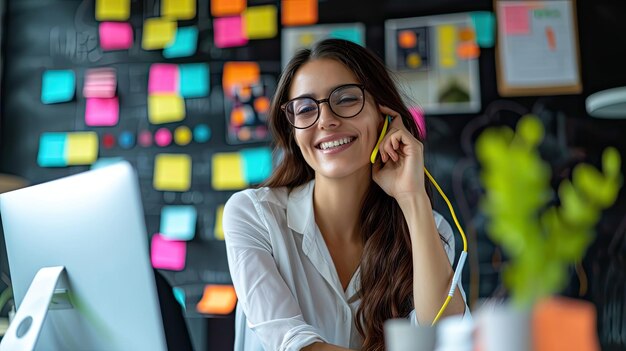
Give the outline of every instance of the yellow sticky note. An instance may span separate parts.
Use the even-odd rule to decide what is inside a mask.
[[[277,35],[277,8],[273,5],[261,6],[249,7],[244,13],[244,18],[245,20],[244,25],[245,31],[249,39],[259,39],[272,38]]]
[[[437,27],[437,31],[439,64],[442,68],[452,68],[456,66],[456,46],[457,30],[456,26],[452,25],[441,25]]]
[[[212,159],[212,185],[215,190],[233,190],[245,188],[248,185],[244,178],[242,169],[243,163],[242,156],[238,153],[216,153]]]
[[[192,165],[191,156],[184,154],[160,154],[155,157],[155,164],[153,178],[153,185],[156,190],[167,191],[185,191],[189,190],[191,183],[191,171]]]
[[[85,165],[94,163],[97,159],[98,153],[98,135],[94,132],[73,132],[67,134],[66,156],[67,165]]]
[[[148,97],[148,111],[149,121],[154,124],[158,124],[182,121],[185,117],[185,103],[183,98],[176,94],[170,94],[166,93],[162,94],[158,93],[159,94],[150,94]]]
[[[196,0],[162,0],[161,6],[161,15],[164,17],[168,17],[173,19],[177,19],[184,20],[193,19],[196,15]]]
[[[166,18],[149,18],[144,21],[142,40],[142,48],[145,50],[151,50],[162,49],[166,47],[175,40],[177,28],[176,21]]]
[[[222,221],[224,209],[224,205],[220,205],[216,210],[215,220],[214,235],[216,239],[220,240],[224,240],[224,234],[222,226]]]
[[[130,0],[96,0],[95,9],[95,16],[96,20],[101,21],[124,21],[129,19],[130,15]]]

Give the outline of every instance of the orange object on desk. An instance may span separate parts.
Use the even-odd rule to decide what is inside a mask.
[[[234,309],[236,305],[237,299],[233,285],[206,285],[204,291],[202,298],[198,303],[196,307],[198,312],[206,314],[218,314],[223,315],[230,314]]]

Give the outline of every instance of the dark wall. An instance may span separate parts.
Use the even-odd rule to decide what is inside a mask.
[[[136,130],[144,123],[146,92],[137,88],[137,83],[145,87],[149,64],[155,62],[209,62],[211,71],[211,96],[188,106],[187,123],[207,121],[214,132],[209,144],[161,149],[101,150],[100,156],[123,156],[137,167],[141,181],[149,233],[157,232],[160,207],[167,202],[163,194],[151,188],[152,159],[156,153],[166,151],[191,153],[194,158],[194,185],[205,200],[199,205],[199,213],[207,213],[199,219],[198,234],[213,226],[212,211],[233,193],[211,191],[208,169],[211,153],[238,149],[225,143],[223,98],[220,88],[222,64],[229,60],[260,60],[262,71],[276,78],[280,68],[280,38],[252,41],[245,47],[220,50],[212,46],[212,30],[210,25],[201,25],[197,55],[189,58],[166,61],[159,52],[147,52],[139,49],[140,36],[136,33],[134,46],[130,51],[102,53],[97,47],[97,27],[93,15],[93,1],[51,0],[8,0],[3,24],[2,71],[0,130],[0,172],[20,175],[35,184],[88,169],[84,167],[49,169],[37,167],[36,160],[39,136],[41,132],[90,129],[81,124],[84,99],[78,97],[72,103],[44,105],[39,102],[41,74],[45,69],[71,68],[77,72],[78,87],[82,87],[81,77],[85,69],[98,66],[115,66],[118,72],[118,95],[124,98],[119,126],[99,129],[99,134],[123,129]],[[479,58],[482,111],[477,114],[427,116],[429,135],[427,142],[429,168],[451,198],[469,235],[474,252],[464,275],[464,283],[472,301],[498,293],[502,287],[498,277],[501,253],[484,234],[484,219],[476,208],[481,191],[477,176],[477,166],[472,154],[474,137],[486,126],[500,123],[513,124],[521,114],[533,111],[539,115],[547,128],[548,134],[542,153],[555,170],[555,181],[568,175],[572,165],[579,161],[598,162],[600,152],[608,145],[617,146],[626,157],[626,120],[597,120],[587,115],[584,105],[586,96],[601,90],[626,85],[626,3],[621,0],[579,0],[577,6],[582,72],[583,91],[580,95],[504,98],[497,94],[494,49],[483,49]],[[624,215],[626,204],[623,190],[616,205],[605,213],[598,228],[598,237],[583,263],[590,287],[580,295],[580,281],[574,274],[565,294],[592,300],[598,307],[601,342],[608,348],[618,347],[610,328],[615,317],[607,307],[616,302],[623,306],[626,281],[623,271],[626,249]],[[493,10],[492,2],[461,0],[411,1],[344,0],[340,1],[319,1],[319,23],[361,22],[366,24],[366,45],[384,58],[384,21],[388,19],[480,10]],[[181,273],[165,272],[172,285],[186,285],[191,300],[198,298],[204,283],[228,283],[223,244],[200,234],[189,244],[188,267]],[[198,347],[203,348],[218,344],[214,349],[229,349],[232,333],[232,317],[207,320],[191,311],[188,319]],[[158,1],[132,1],[132,24],[136,31],[146,17],[158,14]],[[197,23],[210,23],[209,1],[199,0]],[[247,5],[266,4],[280,5],[278,1],[249,0]],[[436,207],[451,220],[442,201],[436,200]],[[148,126],[153,131],[159,127]]]

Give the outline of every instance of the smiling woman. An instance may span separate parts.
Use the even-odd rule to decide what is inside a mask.
[[[278,167],[262,187],[235,193],[226,205],[223,224],[230,270],[238,297],[235,350],[331,350],[360,349],[369,351],[384,349],[383,324],[389,318],[407,318],[416,324],[431,324],[448,290],[454,256],[454,242],[450,225],[432,207],[423,172],[423,148],[417,127],[382,62],[367,49],[347,41],[332,39],[320,42],[313,49],[298,51],[283,73],[271,105],[269,123],[278,149],[284,156]],[[469,314],[461,287],[455,294],[445,314]],[[393,118],[388,131],[379,144],[380,158],[372,165],[370,158],[387,114]]]

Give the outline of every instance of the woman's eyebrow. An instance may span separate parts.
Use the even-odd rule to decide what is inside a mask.
[[[320,97],[321,99],[328,98],[331,93],[332,92],[336,89],[342,86],[349,85],[358,85],[361,83],[352,82],[350,83],[345,83],[339,84],[328,89],[324,96]],[[292,100],[298,98],[309,98],[316,99],[318,98],[314,95],[316,94],[309,93],[305,93],[294,97],[289,100]]]

